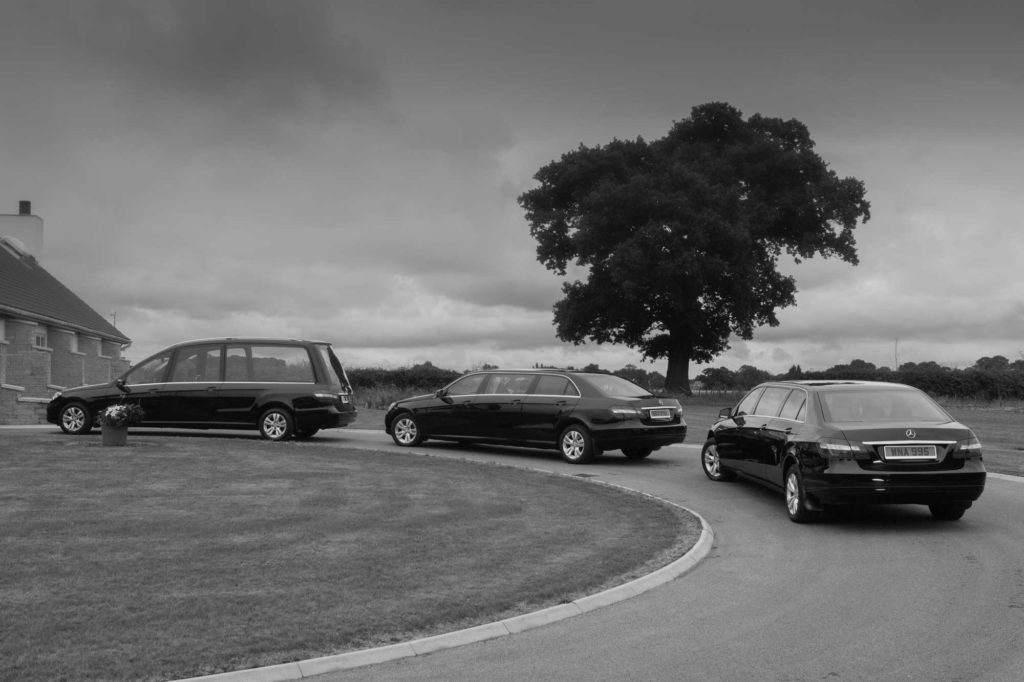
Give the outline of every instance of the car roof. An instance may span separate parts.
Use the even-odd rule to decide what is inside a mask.
[[[225,337],[203,338],[179,342],[167,347],[168,348],[175,348],[182,346],[203,343],[223,343],[227,342],[242,343],[304,343],[324,344],[329,342],[317,340],[277,337]]]
[[[872,389],[913,389],[913,387],[901,383],[891,382],[859,380],[825,379],[809,380],[787,380],[767,382],[761,385],[788,385],[809,388],[825,388],[854,391]]]

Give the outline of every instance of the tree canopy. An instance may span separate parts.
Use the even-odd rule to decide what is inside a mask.
[[[540,184],[518,197],[537,244],[538,261],[562,277],[575,265],[586,279],[563,282],[564,297],[553,306],[557,334],[563,341],[625,344],[641,351],[645,359],[668,358],[667,389],[689,393],[689,362],[706,363],[728,348],[731,334],[750,340],[757,325],[778,326],[775,309],[795,304],[796,282],[777,270],[783,251],[798,261],[818,254],[858,264],[853,229],[870,216],[863,183],[853,177],[839,178],[816,153],[806,126],[798,121],[752,115],[748,120],[729,104],[714,102],[694,107],[689,118],[675,123],[665,137],[652,142],[615,140],[602,146],[577,148],[540,169],[533,178]]]

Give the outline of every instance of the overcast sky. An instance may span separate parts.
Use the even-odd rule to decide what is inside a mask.
[[[808,371],[860,359],[882,366],[929,360],[964,368],[983,356],[1024,357],[1024,192],[1024,4],[999,1],[685,1],[301,1],[0,0],[0,213],[17,213],[19,200],[28,200],[45,225],[44,266],[134,341],[126,355],[135,362],[177,340],[224,335],[300,336],[330,340],[353,367],[400,367],[427,360],[449,369],[597,363],[612,370],[630,363],[664,372],[666,363],[642,364],[640,354],[625,347],[564,344],[555,337],[551,308],[560,296],[560,279],[540,265],[518,198],[539,168],[575,148],[626,138],[658,139],[699,104],[724,100],[744,113],[802,120],[833,171],[865,181],[873,218],[856,230],[860,266],[819,258],[783,268],[797,278],[797,305],[779,312],[780,326],[760,329],[711,363],[737,370],[743,363],[779,373],[796,363]]]

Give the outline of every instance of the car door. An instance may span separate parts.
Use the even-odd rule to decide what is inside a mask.
[[[540,376],[523,402],[522,416],[515,436],[516,440],[529,444],[550,445],[557,442],[559,427],[563,418],[574,410],[580,401],[580,394],[578,389],[566,376],[545,374]]]
[[[165,390],[168,395],[167,421],[185,424],[210,424],[217,422],[217,409],[222,383],[222,364],[223,348],[221,344],[203,344],[181,348],[176,353]]]
[[[798,388],[792,390],[786,398],[777,417],[773,418],[766,427],[767,448],[763,452],[764,458],[762,462],[763,479],[780,487],[784,486],[781,464],[787,448],[792,441],[799,440],[804,428],[808,399],[806,390]]]
[[[481,439],[506,441],[516,439],[522,417],[523,403],[537,377],[533,374],[508,372],[491,374],[487,383],[480,394],[474,397],[474,412],[472,416],[471,435]]]
[[[437,393],[438,399],[417,410],[416,414],[421,421],[424,432],[434,436],[445,436],[468,437],[474,435],[477,413],[476,399],[488,376],[483,373],[465,375]]]
[[[168,351],[148,359],[131,369],[122,379],[125,393],[123,400],[138,403],[145,413],[143,423],[158,424],[166,422],[171,409],[172,396],[166,389],[166,377],[172,354]]]
[[[739,433],[740,447],[743,451],[748,473],[759,478],[769,480],[769,474],[766,465],[778,457],[778,452],[784,450],[787,435],[781,422],[777,419],[780,411],[792,391],[790,387],[771,386],[766,387],[753,412],[746,420]]]
[[[717,424],[714,433],[714,437],[719,457],[723,465],[733,470],[752,474],[754,468],[753,457],[745,450],[749,445],[748,439],[745,435],[744,429],[764,391],[764,387],[760,386],[750,391],[730,412],[730,416],[724,421]]]

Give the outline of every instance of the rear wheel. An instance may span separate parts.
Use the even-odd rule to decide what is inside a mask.
[[[572,425],[564,429],[559,439],[559,445],[563,459],[572,464],[585,464],[593,460],[595,456],[595,449],[589,431],[581,425]]]
[[[708,478],[714,481],[729,481],[735,479],[736,475],[733,471],[722,467],[715,440],[710,438],[704,445],[702,450],[701,461],[703,471]]]
[[[971,505],[971,503],[940,503],[938,504],[929,504],[929,509],[934,519],[940,521],[952,521],[960,519]]]
[[[77,403],[70,403],[61,409],[59,421],[60,428],[66,433],[74,435],[79,435],[87,433],[91,430],[93,417],[89,409],[83,404]]]
[[[262,437],[268,440],[275,441],[281,441],[291,437],[294,431],[293,419],[289,411],[283,408],[273,407],[264,412],[259,421],[259,429]]]
[[[416,418],[411,413],[404,413],[396,417],[392,427],[392,437],[395,443],[401,446],[414,446],[419,444],[424,440],[422,431]]]
[[[634,447],[626,447],[622,448],[622,452],[628,459],[635,460],[643,459],[649,456],[654,450],[652,447],[632,446]]]
[[[808,523],[818,520],[821,515],[821,511],[809,509],[806,490],[803,482],[802,475],[798,465],[794,464],[787,470],[785,480],[785,496],[787,512],[792,521],[798,523]]]

